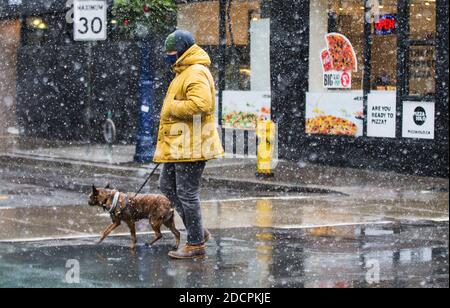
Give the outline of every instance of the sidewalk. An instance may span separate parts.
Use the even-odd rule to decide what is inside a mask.
[[[381,195],[385,197],[412,194],[448,193],[449,187],[449,179],[423,177],[363,169],[342,168],[286,161],[280,161],[275,171],[275,178],[266,180],[257,180],[255,176],[256,170],[256,163],[255,159],[229,158],[209,162],[204,175],[205,185],[224,186],[234,189],[250,189],[260,191],[269,191],[307,193],[337,193],[349,195],[355,195],[365,193],[368,198]],[[25,150],[16,148],[6,153],[0,151],[0,162],[15,161],[19,163],[83,168],[89,172],[102,173],[111,173],[117,175],[143,177],[152,166],[136,164],[133,162],[134,146],[107,146],[97,145],[91,146],[79,145],[63,147],[29,149]]]
[[[358,226],[368,224],[381,225],[396,222],[448,222],[449,180],[396,174],[396,173],[333,167],[281,161],[272,180],[257,180],[255,176],[256,161],[248,159],[226,159],[209,162],[205,172],[202,193],[202,204],[206,221],[209,228],[217,230],[235,228],[313,229],[322,234],[352,234]],[[86,195],[94,184],[98,186],[109,183],[123,191],[135,191],[142,183],[152,166],[131,163],[131,147],[114,147],[112,152],[117,159],[112,163],[105,162],[101,154],[104,148],[67,147],[63,148],[0,153],[0,196],[6,199],[0,199],[1,218],[0,240],[22,240],[26,238],[47,238],[97,235],[108,222],[109,216],[86,206]],[[157,193],[157,174],[143,192]],[[148,231],[148,225],[144,221],[139,231]],[[126,227],[117,231],[127,235]],[[81,155],[84,153],[98,153],[94,155]]]

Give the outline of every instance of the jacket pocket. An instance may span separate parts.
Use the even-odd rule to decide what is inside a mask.
[[[189,130],[189,128],[186,124],[182,123],[173,123],[169,124],[164,124],[162,127],[162,133],[164,137],[177,137],[185,135],[186,130]]]

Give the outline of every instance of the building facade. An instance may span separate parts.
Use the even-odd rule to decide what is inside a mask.
[[[408,173],[448,175],[448,1],[387,0],[383,1],[346,1],[324,0],[306,2],[287,0],[281,6],[274,5],[271,12],[272,26],[272,106],[275,119],[279,121],[282,156],[294,159],[300,158],[325,163],[358,167],[403,171]],[[352,70],[352,83],[346,88],[330,88],[324,84],[326,74],[322,56],[325,48],[331,49],[324,37],[331,33],[339,33],[348,38],[355,52],[358,66]],[[295,63],[284,64],[287,57]],[[304,17],[298,19],[292,17],[298,14]],[[375,8],[369,7],[375,3],[379,4]],[[292,47],[292,37],[297,38]],[[280,38],[274,33],[282,33]],[[298,54],[309,55],[302,58]],[[293,97],[291,89],[295,89]]]
[[[398,0],[367,1],[359,0],[339,0],[233,1],[221,0],[217,1],[189,1],[179,7],[178,24],[194,32],[201,44],[217,47],[216,60],[218,64],[219,106],[223,126],[241,130],[251,129],[255,119],[271,117],[278,124],[280,157],[303,162],[311,162],[360,168],[372,168],[419,174],[448,176],[448,0]]]
[[[103,126],[108,116],[112,115],[117,128],[117,140],[121,143],[133,143],[136,137],[138,121],[138,94],[140,59],[138,42],[120,38],[109,8],[108,40],[100,42],[86,43],[73,41],[73,1],[24,0],[19,4],[10,5],[7,0],[0,0],[0,23],[5,39],[1,42],[15,42],[14,48],[10,48],[13,54],[9,58],[9,72],[2,68],[0,78],[4,77],[12,95],[2,90],[0,94],[0,102],[4,96],[9,100],[13,99],[8,117],[14,128],[9,130],[20,135],[21,139],[42,139],[50,141],[104,142]],[[158,68],[164,66],[161,47],[153,51],[161,63],[156,63]],[[159,71],[159,88],[164,89],[163,83],[168,70]],[[13,27],[17,31],[13,32],[5,26]],[[159,91],[160,102],[163,91]],[[113,1],[108,0],[110,9]]]
[[[219,124],[236,131],[252,131],[258,118],[271,118],[277,123],[279,130],[279,157],[292,160],[362,168],[372,168],[428,175],[448,176],[448,0],[285,0],[281,1],[259,0],[190,0],[177,2],[176,26],[193,32],[199,44],[209,52],[213,61],[212,70],[217,83]],[[2,39],[1,43],[14,51],[19,36],[20,45],[6,63],[13,63],[17,57],[16,84],[12,75],[15,69],[2,67],[0,77],[9,81],[1,93],[17,116],[19,132],[27,136],[76,140],[101,140],[102,125],[109,110],[118,118],[120,139],[124,143],[134,143],[138,110],[137,93],[139,58],[135,43],[115,37],[112,16],[108,41],[94,45],[91,66],[86,44],[73,42],[70,25],[66,20],[70,5],[54,0],[52,5],[23,0],[22,6],[10,5],[4,0],[0,0],[0,36],[15,34],[15,39]],[[160,103],[170,75],[161,63],[157,91]],[[90,84],[93,96],[87,95]],[[157,49],[154,56],[163,52]],[[161,42],[166,34],[161,32]]]

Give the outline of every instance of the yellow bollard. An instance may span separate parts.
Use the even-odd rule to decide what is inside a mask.
[[[270,178],[274,177],[273,168],[273,161],[275,148],[276,128],[275,123],[270,120],[263,120],[257,122],[256,134],[258,139],[257,156],[257,171],[256,176],[259,178]]]

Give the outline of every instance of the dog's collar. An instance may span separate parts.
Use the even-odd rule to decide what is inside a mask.
[[[109,211],[110,214],[113,214],[115,211],[116,210],[120,195],[120,192],[116,192],[113,199],[112,205]]]

